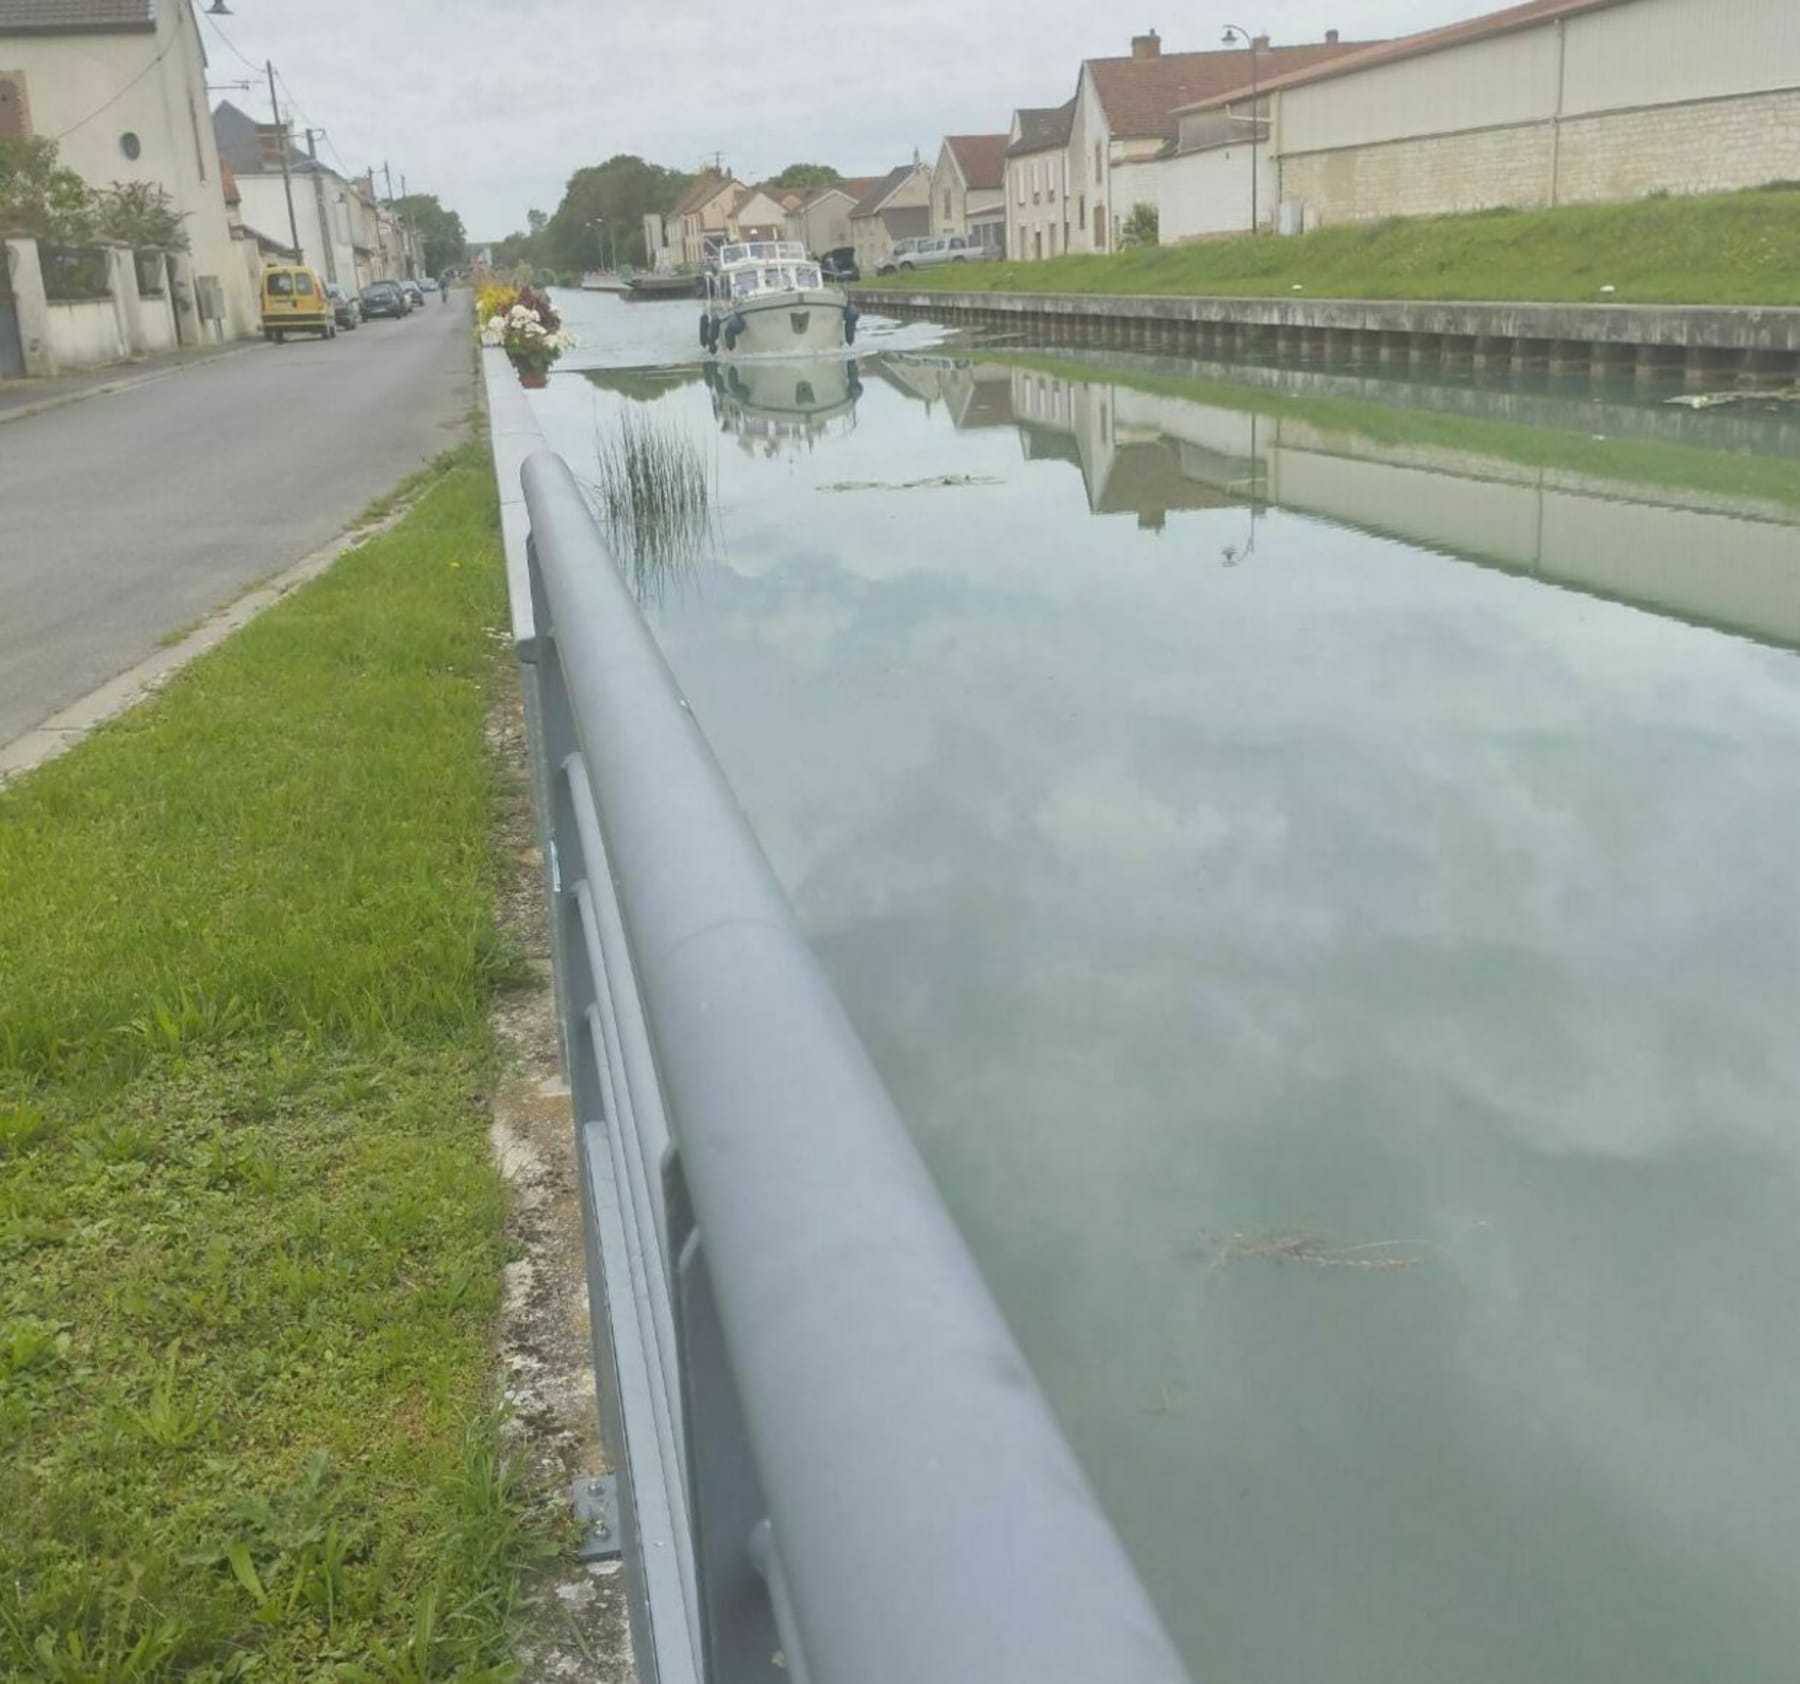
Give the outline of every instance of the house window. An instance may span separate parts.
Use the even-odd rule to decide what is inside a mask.
[[[195,147],[197,168],[199,180],[204,183],[207,178],[204,150],[201,143],[200,130],[195,102],[190,93],[187,100],[191,128]]]
[[[1078,222],[1085,227],[1087,218],[1085,193],[1078,197]]]
[[[1048,228],[1048,252],[1051,257],[1056,256],[1056,228],[1054,222]]]
[[[1102,181],[1102,143],[1097,140],[1094,144],[1094,178],[1096,185]]]
[[[1103,205],[1096,204],[1093,215],[1093,238],[1096,251],[1103,251],[1107,250],[1106,239],[1106,226],[1105,209]]]
[[[1027,168],[1023,165],[1019,165],[1015,173],[1016,189],[1016,203],[1022,206],[1025,202],[1026,186],[1025,177]]]
[[[1017,254],[1022,258],[1028,249],[1026,224],[1020,222],[1017,226],[1018,243],[1017,248]]]
[[[942,215],[947,221],[951,216],[952,212],[951,205],[951,193],[947,188],[942,195]]]
[[[1038,230],[1034,232],[1033,256],[1037,259],[1043,258],[1043,246],[1042,231]]]

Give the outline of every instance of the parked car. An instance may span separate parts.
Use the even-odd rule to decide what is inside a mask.
[[[337,325],[324,283],[313,269],[298,265],[272,265],[263,271],[260,305],[261,330],[266,341],[282,342],[289,333],[311,333],[323,338],[335,337]]]
[[[821,260],[822,277],[827,281],[842,283],[854,282],[860,279],[860,270],[851,247],[840,247],[826,252]]]
[[[425,296],[417,280],[408,279],[400,283],[405,293],[409,306],[416,309],[423,308],[425,301]]]
[[[896,242],[885,261],[878,263],[876,272],[878,276],[893,274],[918,247],[931,243],[926,237],[909,237]]]
[[[993,248],[985,247],[959,235],[911,241],[911,249],[902,254],[896,247],[895,268],[902,272],[946,264],[988,260],[997,255]]]
[[[403,318],[410,312],[410,305],[402,288],[397,282],[382,280],[369,283],[361,293],[361,306],[365,320],[380,317]]]
[[[359,301],[349,295],[334,283],[328,285],[326,290],[332,306],[335,322],[339,328],[352,331],[358,326],[363,318]]]

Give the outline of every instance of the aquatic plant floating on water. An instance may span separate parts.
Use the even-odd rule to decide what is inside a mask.
[[[1328,1235],[1304,1231],[1273,1231],[1221,1235],[1207,1232],[1191,1255],[1207,1257],[1212,1269],[1222,1269],[1238,1262],[1268,1262],[1324,1268],[1387,1269],[1409,1268],[1443,1260],[1443,1253],[1429,1243],[1403,1240],[1352,1242]]]

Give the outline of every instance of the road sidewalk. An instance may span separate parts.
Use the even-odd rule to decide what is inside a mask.
[[[189,348],[144,357],[106,367],[75,372],[49,379],[31,378],[0,381],[0,424],[25,418],[81,400],[122,390],[193,366],[246,350],[258,342],[248,340]]]

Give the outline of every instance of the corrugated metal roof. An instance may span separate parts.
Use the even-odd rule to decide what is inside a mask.
[[[1356,51],[1324,63],[1288,70],[1259,81],[1258,93],[1307,84],[1544,24],[1561,18],[1620,4],[1626,0],[1525,0],[1522,4],[1409,36],[1371,44],[1361,44]],[[1215,106],[1248,92],[1243,86],[1193,102],[1195,107]]]
[[[155,27],[158,0],[0,0],[0,33],[48,33],[151,30]]]

